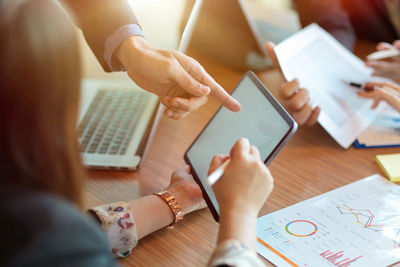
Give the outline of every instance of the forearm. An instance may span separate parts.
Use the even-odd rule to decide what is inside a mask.
[[[255,251],[256,243],[256,222],[257,212],[254,212],[247,210],[243,212],[229,212],[227,213],[221,212],[220,221],[220,226],[217,246],[208,264],[209,267],[220,266],[230,266],[253,267],[260,267],[265,266],[261,260],[257,256]]]
[[[229,240],[238,240],[246,246],[250,248],[255,252],[256,240],[256,230],[257,212],[250,210],[244,210],[240,212],[229,211],[221,212],[220,220],[220,224],[218,238],[218,245],[224,241]]]
[[[169,225],[173,222],[174,218],[173,214],[170,209],[168,205],[159,197],[155,195],[151,195],[130,202],[128,203],[132,212],[136,226],[138,240],[146,236],[151,233],[156,231]]]
[[[111,71],[104,58],[105,43],[107,38],[118,29],[124,25],[135,24],[139,25],[137,20],[131,7],[128,0],[92,0],[88,1],[76,0],[60,0],[60,1],[70,13],[72,18],[77,26],[83,31],[85,38],[98,60],[106,71]]]
[[[138,240],[154,232],[171,224],[175,219],[174,215],[169,206],[162,198],[156,195],[149,195],[135,200],[128,203],[129,206],[133,215],[136,226]],[[190,183],[182,182],[177,186],[165,189],[176,198],[177,204],[182,210],[183,216],[202,207],[202,202],[198,201],[201,196],[201,192],[198,188],[194,188]]]

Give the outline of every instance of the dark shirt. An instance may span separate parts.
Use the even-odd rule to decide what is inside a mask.
[[[49,266],[102,267],[117,266],[109,253],[108,242],[106,237],[100,226],[80,212],[76,207],[64,200],[46,193],[28,192],[2,187],[0,191],[0,232],[2,247],[0,251],[0,266],[32,266],[44,267]]]

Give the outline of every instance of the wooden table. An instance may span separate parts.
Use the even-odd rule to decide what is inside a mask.
[[[260,216],[283,208],[360,179],[375,173],[383,174],[375,162],[375,155],[382,153],[392,153],[399,152],[399,148],[377,149],[356,149],[352,147],[347,150],[343,149],[319,126],[301,128],[293,138],[280,153],[269,167],[275,179],[274,190],[261,210]],[[86,207],[122,200],[126,201],[159,191],[167,186],[171,174],[175,169],[184,167],[183,154],[208,121],[218,108],[218,104],[214,99],[209,99],[208,103],[183,121],[176,121],[163,117],[147,157],[140,171],[134,172],[88,171],[91,179],[87,182]],[[214,248],[216,241],[218,225],[213,219],[208,208],[185,216],[184,220],[171,229],[162,229],[141,240],[132,255],[119,261],[122,265],[129,266],[205,266]],[[230,91],[243,75],[219,64],[208,58],[192,51],[190,55],[199,60],[209,73],[225,88]],[[279,74],[272,69],[257,73],[271,91],[276,92],[281,81]],[[361,43],[356,49],[359,55],[363,55],[375,49],[371,44]],[[266,261],[268,266],[272,265]]]

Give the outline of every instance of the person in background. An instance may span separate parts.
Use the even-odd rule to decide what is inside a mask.
[[[377,43],[382,42],[392,43],[400,37],[400,0],[293,0],[293,3],[298,12],[301,24],[304,27],[312,23],[317,23],[350,50],[353,50],[356,40],[361,39]]]
[[[382,50],[391,48],[400,49],[400,31],[400,0],[292,0],[298,12],[301,24],[304,27],[312,23],[317,23],[351,51],[353,50],[357,39],[378,43],[377,50]],[[400,83],[400,56],[394,59],[386,61],[367,61],[366,65],[374,69],[373,75],[385,77]]]
[[[191,176],[188,168],[175,171],[168,186],[164,191],[127,202],[119,202],[91,208],[86,215],[82,211],[83,185],[85,174],[79,155],[78,142],[76,129],[81,78],[80,59],[76,33],[68,18],[56,1],[49,0],[23,1],[0,0],[0,122],[0,233],[3,246],[0,252],[0,266],[79,266],[97,267],[117,265],[113,258],[128,256],[141,238],[159,229],[177,222],[186,214],[205,207],[201,191]],[[227,158],[231,159],[223,176],[214,186],[221,213],[217,247],[210,261],[209,266],[264,266],[257,257],[254,249],[256,242],[256,219],[258,212],[273,188],[273,178],[261,160],[258,150],[245,139],[239,139],[233,147],[229,156],[218,155],[211,161],[210,172],[219,167]],[[168,204],[165,200],[165,196],[175,200]]]
[[[400,31],[400,0],[293,0],[299,14],[301,25],[304,27],[311,23],[317,23],[346,47],[352,51],[357,39],[378,43],[377,50],[382,50],[391,48],[400,49]],[[385,77],[400,83],[400,56],[394,59],[386,61],[367,61],[366,65],[374,69],[373,75]]]
[[[400,49],[400,41],[395,39],[400,38],[400,0],[293,0],[293,3],[298,12],[301,24],[304,27],[312,23],[317,23],[350,50],[353,50],[356,40],[361,39],[375,42],[379,42],[377,46],[377,50],[391,49]],[[290,112],[299,125],[313,125],[317,122],[321,109],[319,106],[313,107],[307,88],[301,88],[298,80],[294,80],[283,83],[281,87],[280,94],[283,103]],[[365,64],[373,69],[373,75],[389,78],[396,82],[400,82],[400,56],[396,58],[384,61],[367,61]],[[274,52],[274,44],[268,42],[266,45],[267,52],[274,63],[275,68],[280,71],[279,63]],[[374,97],[378,97],[382,92],[374,93]],[[388,88],[390,88],[398,86],[394,84]],[[372,93],[367,95],[372,97]],[[393,105],[393,100],[389,103]]]
[[[93,0],[89,1],[73,0],[59,0],[69,13],[77,26],[81,28],[87,42],[105,71],[126,71],[130,78],[142,88],[161,97],[161,101],[166,107],[165,114],[174,119],[181,119],[185,117],[192,111],[206,103],[208,95],[213,96],[228,109],[236,112],[240,110],[240,104],[233,99],[204,69],[196,60],[176,51],[163,50],[152,47],[146,40],[138,21],[131,8],[128,0]]]
[[[311,126],[317,123],[321,109],[319,106],[313,107],[312,100],[307,89],[301,88],[297,79],[287,82],[283,82],[279,91],[280,98],[281,98],[285,107],[300,126],[304,125]],[[399,85],[395,83],[379,83],[369,82],[369,87],[373,87],[372,92],[359,92],[358,95],[365,98],[372,98],[375,100],[372,106],[373,109],[377,107],[381,99],[384,100],[398,110],[400,105],[399,89]],[[394,64],[386,67],[386,72],[384,73],[375,69],[375,75],[382,76],[388,76],[398,72],[400,76],[399,68],[400,68],[400,58],[392,60],[396,62],[391,63],[381,62],[384,64]],[[282,74],[279,63],[274,50],[274,44],[269,41],[266,45],[266,50],[274,65],[275,69],[279,71]],[[378,47],[384,47],[388,48],[389,44],[378,44]],[[394,66],[398,64],[399,66]]]

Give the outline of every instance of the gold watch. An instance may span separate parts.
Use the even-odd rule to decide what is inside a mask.
[[[183,219],[183,215],[182,208],[178,205],[177,201],[173,195],[167,191],[161,191],[153,194],[158,196],[166,202],[174,215],[174,220],[170,225],[170,226],[179,221]]]

